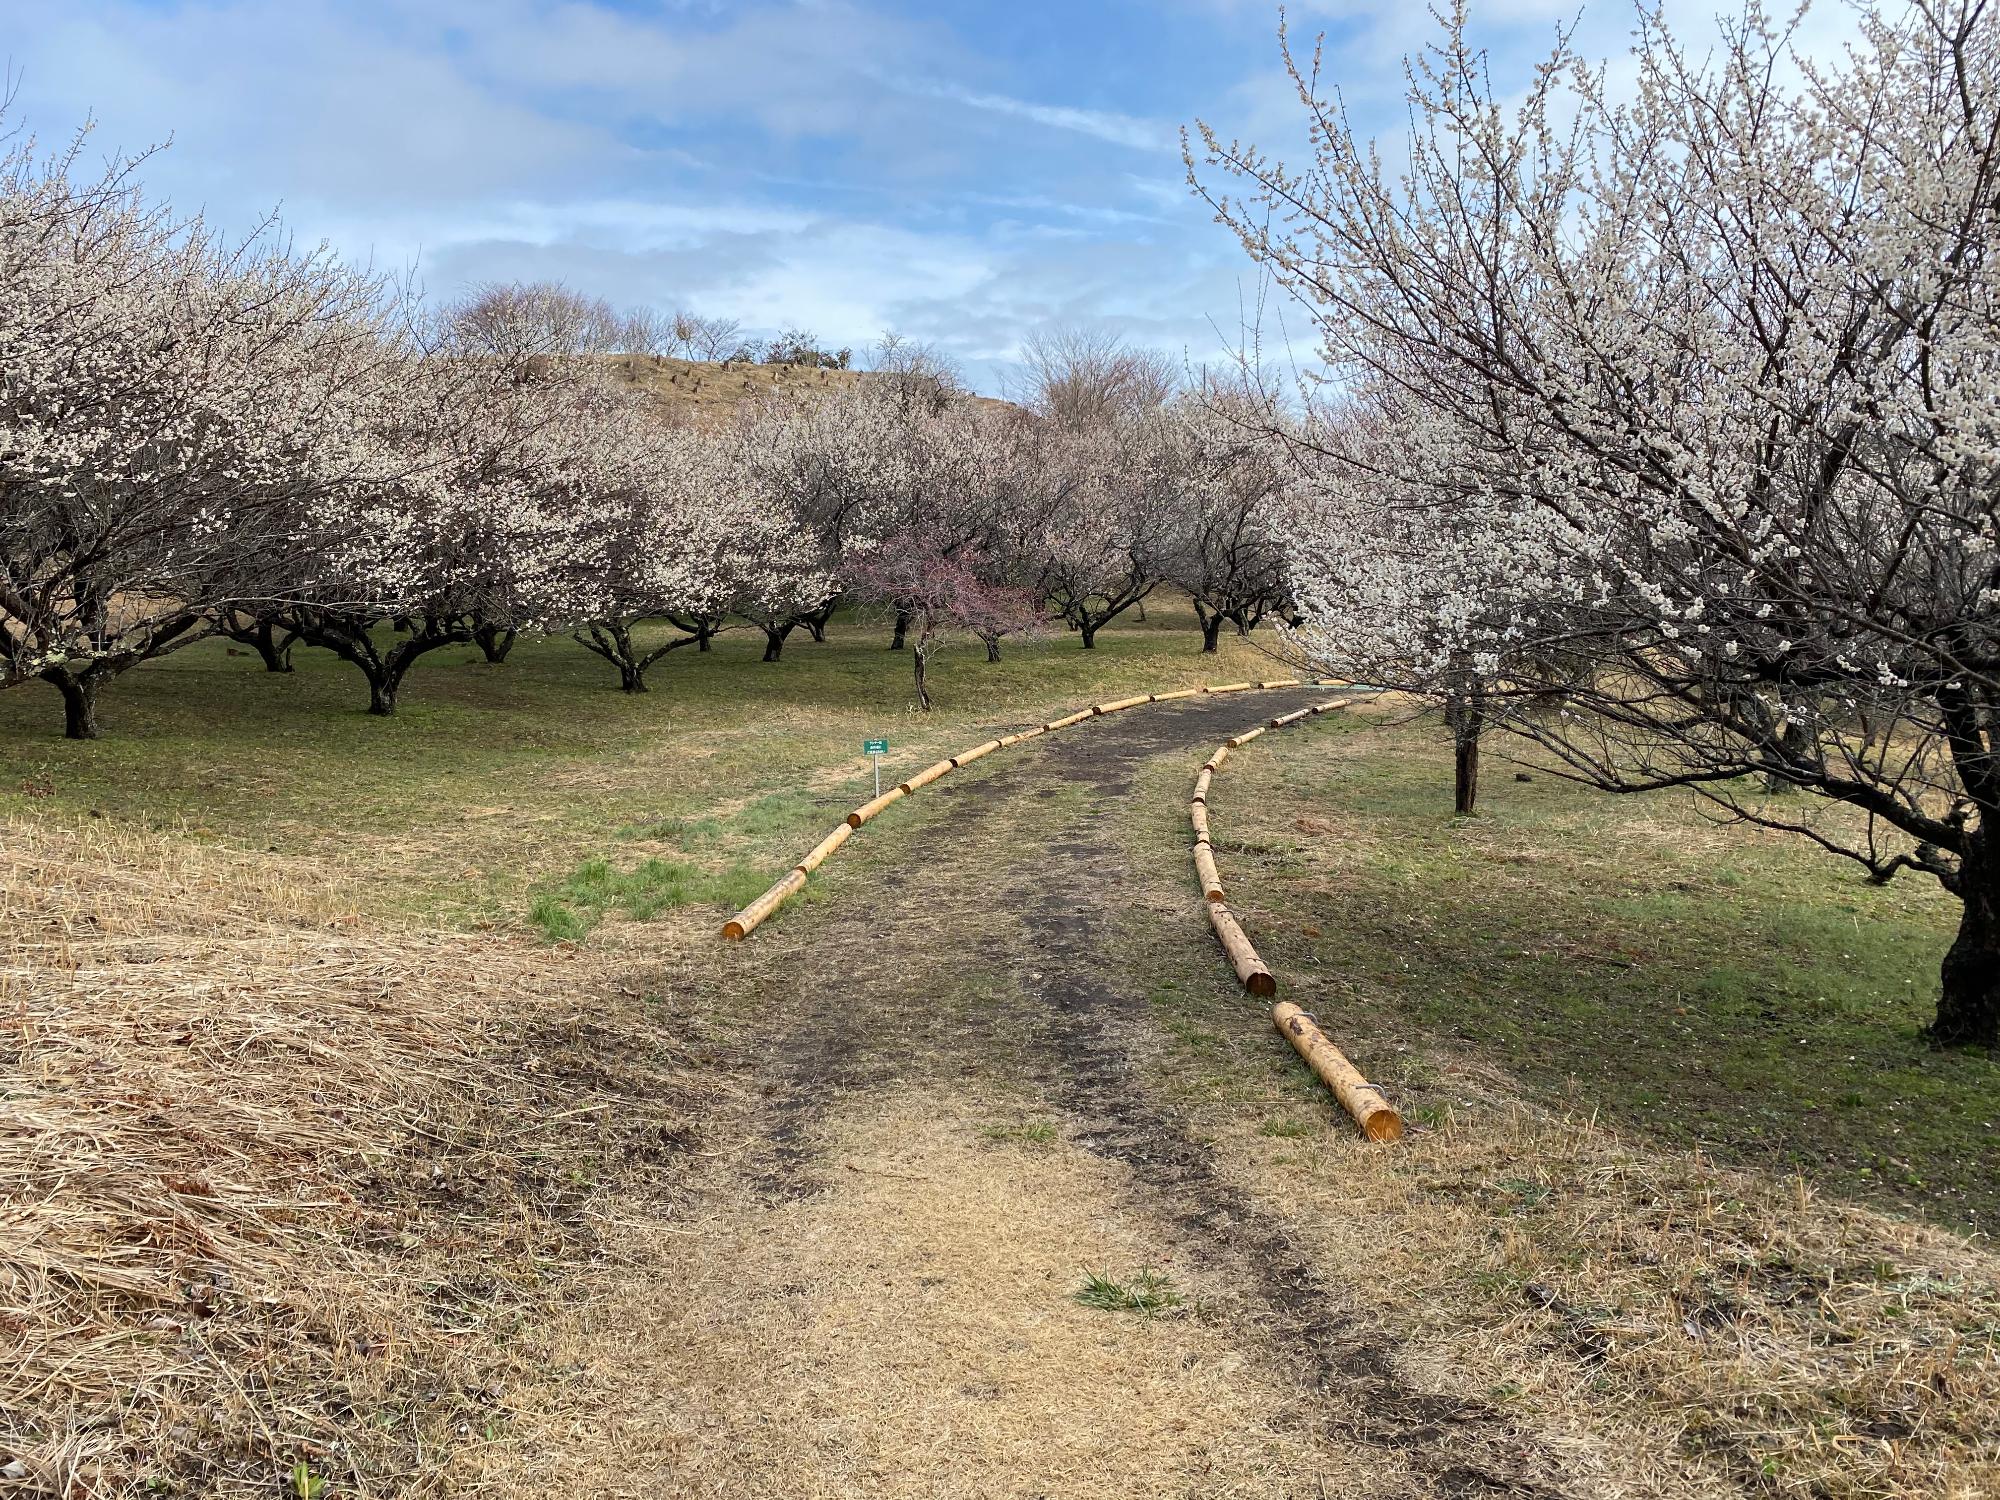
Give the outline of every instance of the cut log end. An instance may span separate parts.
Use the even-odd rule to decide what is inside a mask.
[[[740,942],[747,934],[748,929],[739,919],[732,917],[723,925],[722,934],[725,939],[732,942]]]
[[[1366,1139],[1384,1143],[1401,1139],[1404,1129],[1401,1116],[1303,1010],[1288,1001],[1273,1006],[1272,1017],[1275,1025],[1361,1128]]]
[[[1274,975],[1260,964],[1241,976],[1244,989],[1253,996],[1266,999],[1273,998],[1276,994],[1277,987]]]
[[[1369,1140],[1380,1142],[1392,1142],[1401,1140],[1405,1132],[1401,1116],[1394,1108],[1384,1103],[1380,1108],[1372,1112],[1361,1122],[1364,1133]]]

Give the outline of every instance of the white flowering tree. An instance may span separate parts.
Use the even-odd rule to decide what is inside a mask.
[[[1210,381],[1198,397],[1178,402],[1173,413],[1180,427],[1171,439],[1183,449],[1177,460],[1187,479],[1170,497],[1162,568],[1167,580],[1191,596],[1201,630],[1203,652],[1215,653],[1225,623],[1245,635],[1290,602],[1285,557],[1277,529],[1299,475],[1289,451],[1270,436],[1285,414],[1251,384]]]
[[[1032,586],[1049,611],[1078,633],[1084,649],[1095,649],[1097,633],[1118,616],[1144,601],[1166,577],[1174,515],[1184,511],[1192,479],[1188,450],[1169,415],[1154,411],[1088,426],[1042,426],[1034,456],[1035,483],[1020,524],[1021,549],[1032,574]]]
[[[1963,903],[1962,926],[1944,962],[1934,1034],[1942,1043],[1996,1043],[2000,1026],[2000,546],[2000,327],[1994,283],[2000,210],[2000,19],[1980,0],[1861,10],[1858,44],[1836,65],[1796,54],[1788,32],[1752,10],[1732,25],[1710,61],[1693,62],[1653,15],[1642,16],[1632,101],[1608,97],[1603,74],[1560,52],[1515,107],[1499,105],[1458,13],[1413,72],[1409,167],[1392,173],[1318,84],[1318,63],[1292,69],[1315,129],[1316,157],[1299,172],[1206,133],[1195,171],[1216,167],[1243,195],[1211,194],[1252,254],[1314,311],[1328,363],[1351,379],[1381,380],[1450,429],[1460,465],[1434,487],[1437,508],[1510,538],[1493,601],[1499,641],[1526,648],[1589,643],[1598,666],[1578,682],[1537,681],[1535,648],[1479,662],[1509,679],[1490,702],[1507,727],[1535,738],[1571,776],[1619,791],[1689,786],[1737,817],[1799,832],[1884,880],[1910,869],[1934,878]],[[1827,814],[1762,790],[1774,782],[1839,805]],[[1562,713],[1513,708],[1560,689]]]
[[[268,230],[233,245],[145,200],[127,161],[92,179],[76,174],[76,150],[41,160],[30,142],[16,142],[0,159],[0,686],[41,679],[60,690],[69,737],[95,737],[98,692],[108,678],[197,638],[210,611],[262,606],[296,573],[295,539],[279,518],[338,490],[366,461],[352,399],[381,363],[381,286],[321,254],[296,255]]]
[[[377,454],[375,471],[352,482],[338,504],[304,510],[294,524],[311,543],[310,561],[278,614],[280,623],[308,645],[327,649],[357,669],[368,683],[370,714],[392,715],[406,674],[423,656],[473,639],[480,628],[557,628],[577,619],[625,471],[624,436],[639,399],[614,389],[583,362],[462,354],[446,346],[415,351],[387,372],[369,406],[368,432]]]

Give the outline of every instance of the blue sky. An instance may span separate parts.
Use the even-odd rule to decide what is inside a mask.
[[[414,263],[433,296],[488,278],[553,277],[616,301],[725,313],[762,332],[797,324],[859,351],[887,328],[939,343],[988,391],[1003,387],[1022,339],[1052,322],[1106,321],[1137,341],[1211,360],[1233,333],[1255,280],[1240,250],[1185,188],[1177,131],[1193,117],[1275,148],[1296,144],[1299,110],[1278,69],[1275,5],[1236,0],[973,3],[853,0],[0,0],[8,19],[0,43],[17,88],[13,117],[51,143],[94,116],[93,155],[174,139],[146,176],[162,196],[236,227],[278,207],[297,236],[397,270]],[[1329,68],[1363,123],[1392,132],[1401,124],[1399,56],[1429,31],[1423,4],[1329,0],[1290,7],[1295,34],[1328,33]],[[1474,0],[1502,77],[1524,74],[1576,0]],[[1587,17],[1586,34],[1605,51],[1623,48],[1630,9],[1604,4]]]

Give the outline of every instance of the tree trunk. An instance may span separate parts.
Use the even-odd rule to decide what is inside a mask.
[[[486,624],[478,627],[474,632],[474,638],[479,645],[487,663],[496,665],[504,663],[517,638],[515,629]]]
[[[1476,728],[1458,739],[1455,746],[1455,816],[1471,816],[1475,813],[1478,786],[1480,743],[1479,733]]]
[[[786,621],[783,625],[774,627],[769,625],[763,627],[767,642],[762,660],[767,663],[778,662],[781,658],[783,647],[787,637],[800,621],[794,619]]]
[[[996,636],[986,636],[982,638],[986,646],[988,663],[999,663],[1002,659],[1001,652],[1000,637]]]
[[[646,693],[650,691],[645,679],[645,670],[643,666],[632,662],[618,662],[622,691],[629,694]]]
[[[234,634],[233,638],[248,644],[256,650],[267,672],[278,674],[291,673],[294,669],[290,659],[290,652],[297,637],[288,632],[281,643],[278,639],[277,627],[269,620],[261,622],[252,630]]]
[[[1933,1040],[1946,1046],[2000,1046],[2000,878],[2000,873],[1988,864],[1982,835],[1975,835],[1976,842],[1963,859],[1959,880],[1963,908],[1958,933],[1942,962],[1940,994],[1931,1033]]]
[[[1095,639],[1097,627],[1093,622],[1086,620],[1079,622],[1079,628],[1081,633],[1083,649],[1090,650],[1095,648]]]
[[[402,673],[393,673],[385,669],[364,667],[369,687],[370,697],[367,713],[374,716],[394,716]]]
[[[889,649],[893,651],[906,649],[906,638],[911,619],[910,610],[898,609],[895,615],[892,638]]]
[[[241,617],[234,611],[224,611],[216,620],[215,631],[226,638],[255,649],[268,673],[289,673],[294,670],[290,660],[291,648],[298,638],[295,632],[286,631],[283,640],[279,640],[279,628],[272,620],[251,618],[251,624],[238,623]]]
[[[1217,652],[1219,648],[1219,638],[1224,619],[1223,615],[1218,614],[1205,618],[1202,622],[1203,649],[1204,654]]]
[[[920,710],[928,713],[932,706],[932,701],[928,692],[926,676],[928,645],[920,645],[912,654],[915,684]]]
[[[81,675],[61,667],[50,667],[40,674],[57,688],[63,699],[65,714],[65,737],[74,740],[95,740],[100,732],[96,717],[96,702],[102,675],[87,668]]]
[[[1455,816],[1471,816],[1475,813],[1478,787],[1480,744],[1484,720],[1483,699],[1476,696],[1465,699],[1452,699],[1447,708],[1447,721],[1453,734],[1455,783],[1454,810]]]
[[[824,643],[826,638],[826,628],[839,600],[837,596],[803,617],[803,621],[815,643]]]

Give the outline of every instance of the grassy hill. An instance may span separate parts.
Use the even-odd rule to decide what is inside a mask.
[[[721,418],[742,403],[774,392],[825,394],[854,387],[876,378],[871,372],[743,361],[709,362],[662,356],[623,354],[605,357],[615,379],[640,387],[665,403],[692,408],[699,418]],[[973,399],[998,407],[1010,404],[982,395]]]

